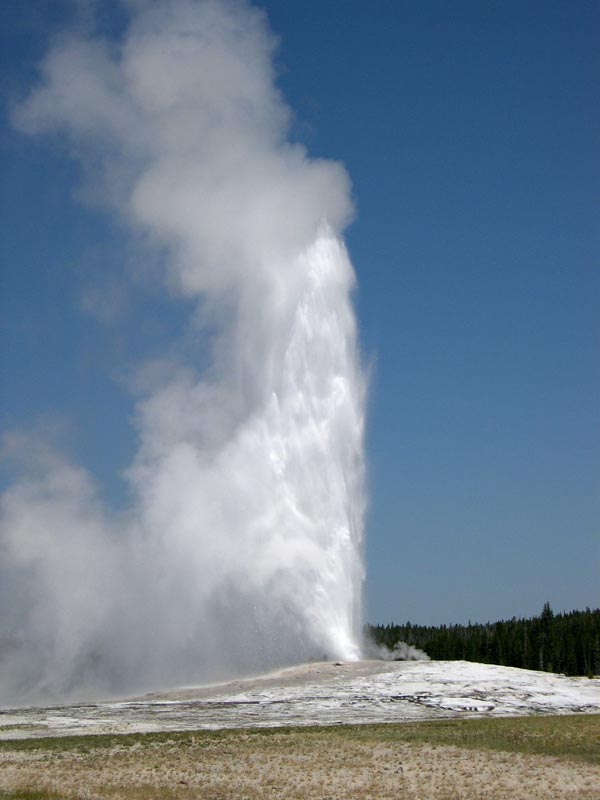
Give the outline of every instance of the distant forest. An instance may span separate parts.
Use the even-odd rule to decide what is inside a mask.
[[[572,676],[600,675],[600,609],[554,614],[549,603],[546,603],[540,616],[527,619],[515,619],[483,624],[428,626],[413,625],[409,622],[403,625],[366,625],[367,633],[378,644],[392,648],[396,642],[401,641],[424,651],[434,660],[463,660],[560,673]]]

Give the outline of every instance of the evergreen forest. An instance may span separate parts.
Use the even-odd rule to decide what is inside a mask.
[[[541,616],[525,619],[513,619],[483,624],[424,626],[410,624],[366,625],[367,636],[377,644],[392,648],[400,641],[424,651],[434,660],[463,660],[560,673],[571,676],[600,675],[600,609],[554,614],[549,603],[545,603]]]

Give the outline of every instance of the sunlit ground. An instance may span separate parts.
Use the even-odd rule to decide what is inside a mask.
[[[108,798],[112,800],[154,798],[225,800],[233,797],[255,800],[266,798],[347,798],[452,800],[477,798],[514,800],[559,799],[595,800],[600,798],[600,715],[583,715],[437,721],[405,724],[247,730],[55,738],[0,742],[0,798],[46,800],[50,798]]]

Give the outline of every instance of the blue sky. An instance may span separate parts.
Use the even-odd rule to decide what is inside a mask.
[[[295,115],[292,134],[314,155],[343,161],[351,177],[357,214],[346,238],[360,284],[356,299],[363,351],[372,371],[367,447],[370,493],[366,551],[366,619],[426,623],[477,621],[538,613],[547,599],[556,610],[598,605],[600,556],[599,305],[600,297],[598,211],[600,107],[597,100],[600,12],[596,3],[354,2],[300,3],[265,3],[272,28],[279,37],[280,86]],[[98,476],[111,503],[125,501],[120,474],[135,450],[131,399],[123,383],[127,365],[158,350],[181,329],[181,306],[150,287],[139,285],[135,300],[114,283],[115,318],[101,321],[84,311],[93,304],[96,271],[114,275],[131,259],[125,234],[81,192],[78,168],[53,140],[30,139],[10,129],[6,109],[30,87],[49,40],[74,14],[74,4],[42,1],[4,4],[1,14],[3,119],[0,140],[2,171],[2,428],[29,427],[37,420],[60,420],[76,456]],[[118,32],[121,20],[112,3],[100,3],[99,20],[104,33]]]

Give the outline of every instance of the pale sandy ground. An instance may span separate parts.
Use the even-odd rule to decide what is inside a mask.
[[[106,702],[0,709],[0,739],[7,739],[99,733],[122,733],[231,728],[243,728],[417,721],[469,716],[513,716],[539,714],[600,713],[600,681],[469,662],[398,662],[364,661],[345,664],[333,663],[316,663],[297,666],[250,679],[243,679],[218,685],[177,689]]]
[[[405,800],[507,800],[600,800],[600,767],[541,757],[417,744],[394,744],[378,741],[376,732],[365,741],[357,742],[319,731],[278,732],[267,736],[242,731],[213,740],[200,737],[188,745],[168,743],[114,749],[81,754],[70,752],[51,753],[9,752],[0,753],[0,788],[7,790],[28,787],[55,791],[60,798],[106,798],[110,800],[137,798],[162,798],[216,800],[262,800],[266,798],[337,800],[384,800],[401,798]]]
[[[62,800],[193,800],[263,800],[267,798],[322,800],[520,800],[600,800],[600,766],[555,758],[397,741],[381,732],[386,726],[338,728],[280,728],[261,733],[259,727],[341,723],[422,721],[447,718],[574,714],[581,718],[600,711],[600,682],[463,662],[382,663],[363,662],[354,664],[312,664],[218,686],[174,690],[116,702],[45,708],[7,709],[0,713],[0,739],[70,734],[239,728],[218,733],[198,733],[175,740],[154,740],[143,737],[134,745],[84,751],[65,740],[66,749],[23,750],[0,749],[0,790],[32,789],[49,791]]]

